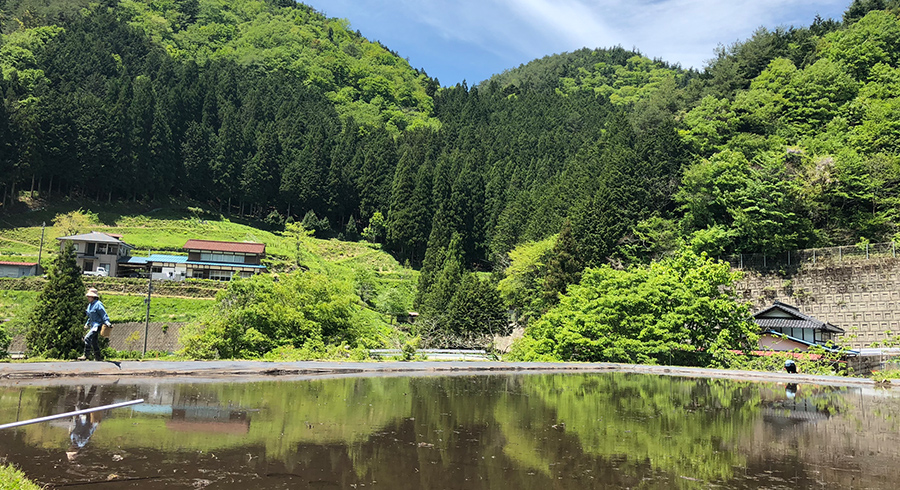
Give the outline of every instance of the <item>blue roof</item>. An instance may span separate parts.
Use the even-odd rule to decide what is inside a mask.
[[[188,257],[186,256],[167,255],[159,254],[151,254],[149,258],[149,262],[156,262],[173,263],[180,264],[188,262]]]
[[[147,257],[139,257],[129,256],[127,257],[121,258],[117,261],[119,264],[140,265],[147,265],[148,261]]]

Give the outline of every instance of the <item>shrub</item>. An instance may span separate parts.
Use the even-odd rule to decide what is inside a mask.
[[[646,266],[634,266],[626,270],[616,270],[608,266],[585,270],[581,284],[571,286],[559,304],[526,330],[525,337],[517,342],[509,357],[514,360],[550,360],[658,364],[727,366],[731,359],[730,350],[747,350],[756,343],[755,328],[749,320],[748,306],[737,302],[731,289],[739,274],[731,272],[729,266],[685,249],[669,259]]]
[[[316,273],[298,271],[279,276],[277,283],[270,275],[232,281],[217,297],[218,307],[198,324],[183,329],[181,338],[185,355],[195,358],[257,358],[278,347],[289,346],[306,350],[311,359],[321,357],[317,350],[324,349],[325,343],[355,342],[357,334],[354,308],[355,298],[348,285]]]
[[[8,349],[12,339],[4,324],[0,324],[0,358],[5,358],[8,354]]]
[[[0,488],[12,490],[40,490],[41,487],[27,479],[24,473],[10,465],[0,465]]]

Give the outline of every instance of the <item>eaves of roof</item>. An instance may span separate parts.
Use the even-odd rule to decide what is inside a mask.
[[[762,333],[785,338],[808,346],[819,346],[827,352],[834,353],[841,353],[847,355],[859,355],[859,351],[847,349],[834,348],[800,339],[778,332],[770,330],[767,330]]]

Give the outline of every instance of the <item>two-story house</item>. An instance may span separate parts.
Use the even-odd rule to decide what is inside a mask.
[[[152,279],[181,281],[190,278],[221,280],[226,281],[238,277],[246,277],[265,272],[266,268],[261,262],[265,257],[265,244],[244,242],[231,242],[191,239],[182,247],[188,255],[152,254],[148,257],[129,257],[127,267],[138,267],[149,272]]]
[[[188,276],[194,278],[229,280],[233,277],[248,277],[266,271],[265,266],[261,262],[265,257],[265,244],[248,242],[230,242],[192,239],[187,241],[183,248],[188,254],[187,264]]]
[[[76,261],[80,269],[85,272],[96,272],[98,267],[103,267],[111,278],[119,274],[118,262],[128,257],[133,247],[120,239],[121,235],[108,234],[93,231],[89,233],[57,238],[60,242],[60,251],[64,250],[67,243],[71,243],[75,246]]]

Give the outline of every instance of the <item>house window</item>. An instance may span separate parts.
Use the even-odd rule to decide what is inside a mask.
[[[247,271],[243,271],[240,273],[240,277],[243,278],[249,278],[253,276],[254,274],[253,272]]]
[[[162,266],[151,266],[151,273],[162,273]]]
[[[118,248],[117,245],[110,244],[107,249],[107,253],[110,255],[117,255]]]
[[[215,253],[201,252],[201,261],[211,262],[230,263],[244,263],[244,255],[238,255],[222,253]]]
[[[108,274],[111,273],[110,263],[102,263],[101,262],[100,267],[104,268],[104,269]]]
[[[73,250],[77,253],[79,250],[79,246],[80,244],[76,242],[74,242],[73,245]]]
[[[85,260],[83,263],[83,271],[93,271],[93,261]]]
[[[209,273],[209,279],[227,281],[231,280],[233,272],[231,271],[224,271],[210,270]]]
[[[101,243],[102,244],[97,244],[96,252],[98,255],[101,254],[106,254],[107,252],[107,244]]]

